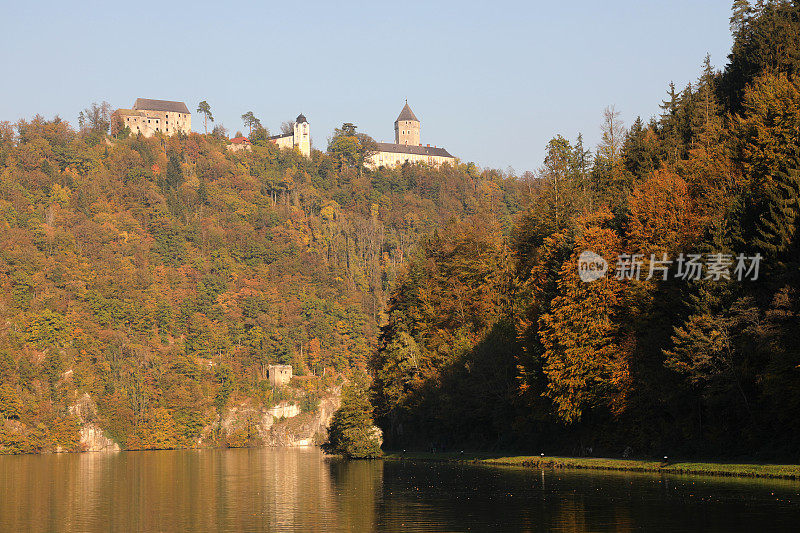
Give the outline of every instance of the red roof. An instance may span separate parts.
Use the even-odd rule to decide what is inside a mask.
[[[251,143],[248,138],[243,136],[239,136],[232,139],[229,141],[233,144],[241,144],[250,145]]]

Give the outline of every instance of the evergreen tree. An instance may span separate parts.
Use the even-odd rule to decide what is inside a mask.
[[[585,183],[588,179],[589,173],[592,163],[592,153],[590,149],[585,148],[582,135],[583,134],[579,133],[573,151],[574,152],[573,159],[575,167],[581,182]]]
[[[731,16],[729,20],[731,33],[733,34],[736,39],[746,28],[752,12],[752,8],[748,0],[734,0],[731,10],[732,12]]]
[[[212,114],[210,105],[204,100],[198,104],[197,112],[203,115],[204,119],[204,128],[205,134],[208,134],[207,125],[208,119],[213,123],[214,121],[213,114]]]
[[[773,73],[797,74],[800,70],[800,4],[790,0],[773,0],[768,2],[760,1],[750,8],[744,1],[736,1],[733,6],[732,27],[734,31],[734,43],[721,82],[722,92],[725,98],[726,110],[736,113],[741,112],[744,92],[747,86],[766,70]]]
[[[681,149],[679,114],[680,97],[675,88],[674,82],[670,82],[668,92],[668,99],[662,101],[660,107],[662,111],[659,121],[659,129],[660,135],[663,140],[663,149],[665,152],[664,160],[672,165],[676,165],[680,155]]]
[[[718,142],[721,126],[720,109],[717,101],[715,84],[716,76],[710,63],[710,55],[705,56],[702,73],[697,85],[696,102],[694,106],[691,124],[694,141],[703,144],[705,149],[709,151],[711,143]]]
[[[339,409],[334,413],[328,432],[328,438],[323,447],[328,453],[340,454],[348,458],[357,459],[370,459],[380,457],[382,453],[380,446],[380,434],[372,418],[372,407],[369,400],[369,394],[365,375],[354,373],[350,382],[344,385]]]
[[[256,117],[252,111],[249,111],[244,114],[241,117],[244,123],[248,128],[248,134],[252,135],[253,131],[261,126],[261,121]]]
[[[169,152],[165,178],[165,185],[170,189],[176,189],[183,183],[184,177],[183,170],[181,165],[180,156],[174,152]]]
[[[660,162],[658,155],[659,147],[657,139],[651,128],[643,125],[641,118],[637,117],[627,135],[622,148],[622,157],[625,170],[634,175],[636,178],[641,179],[658,168]]]
[[[745,113],[737,122],[740,158],[749,183],[749,188],[744,199],[746,214],[744,222],[745,238],[758,249],[764,250],[772,256],[785,261],[796,251],[797,241],[796,235],[800,212],[798,207],[800,158],[800,140],[796,137],[800,127],[800,83],[784,74],[764,74],[746,91],[743,105]]]

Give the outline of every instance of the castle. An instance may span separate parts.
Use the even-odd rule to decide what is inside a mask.
[[[406,102],[394,124],[395,136],[395,143],[377,143],[376,152],[369,157],[365,163],[368,168],[376,168],[382,166],[391,167],[405,163],[423,163],[437,167],[445,163],[453,163],[456,159],[445,149],[440,147],[422,146],[420,139],[421,123]]]
[[[281,148],[296,148],[306,157],[311,157],[311,147],[310,128],[306,117],[301,113],[296,119],[292,128],[292,132],[280,135],[270,137],[269,140],[275,143]]]
[[[137,98],[131,109],[117,109],[112,115],[112,120],[119,119],[123,127],[128,127],[133,134],[141,134],[147,138],[159,132],[167,135],[172,135],[178,132],[182,132],[188,134],[191,130],[191,114],[184,102]]]
[[[420,142],[421,123],[406,102],[394,124],[395,143],[375,143],[375,151],[364,161],[368,168],[392,167],[406,163],[422,163],[437,167],[445,163],[455,163],[455,158],[445,148],[427,145],[423,146]],[[179,132],[187,133],[191,132],[191,114],[184,102],[138,98],[131,109],[117,109],[112,115],[112,120],[119,120],[123,127],[128,127],[133,134],[141,134],[147,138],[160,132],[165,135],[172,135]],[[270,137],[269,140],[281,148],[298,149],[300,153],[306,157],[311,157],[311,145],[310,126],[305,116],[301,113],[293,123],[291,132]],[[229,149],[233,151],[251,150],[250,141],[243,137],[238,137],[230,141]]]

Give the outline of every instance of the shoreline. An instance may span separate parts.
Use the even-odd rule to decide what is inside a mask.
[[[679,461],[664,463],[660,461],[640,459],[589,458],[551,456],[504,456],[495,454],[465,453],[454,452],[437,454],[422,452],[391,452],[384,455],[384,460],[406,460],[456,462],[502,466],[514,466],[530,468],[605,470],[618,471],[665,473],[683,475],[704,475],[720,477],[732,477],[800,480],[800,465],[786,464],[736,463]]]
[[[679,475],[699,475],[723,477],[800,480],[800,464],[744,463],[677,461],[665,463],[655,460],[588,457],[583,458],[559,456],[520,456],[475,452],[446,452],[438,453],[389,451],[376,460],[401,461],[406,460],[432,462],[465,463],[492,466],[510,466],[537,469],[560,469],[655,473],[661,473]],[[274,449],[322,448],[316,444],[295,446],[192,447],[182,448],[105,450],[82,451],[72,450],[26,453],[0,453],[0,457],[9,456],[51,455],[137,452],[191,450],[228,450],[269,448]],[[340,457],[336,454],[322,453],[328,459]]]

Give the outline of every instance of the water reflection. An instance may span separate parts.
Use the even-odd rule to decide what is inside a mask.
[[[391,531],[636,531],[751,531],[757,528],[775,531],[792,530],[800,519],[800,484],[793,482],[706,478],[624,473],[598,473],[489,467],[439,463],[326,461],[316,448],[297,449],[258,449],[68,454],[44,456],[0,457],[0,530],[5,531]]]

